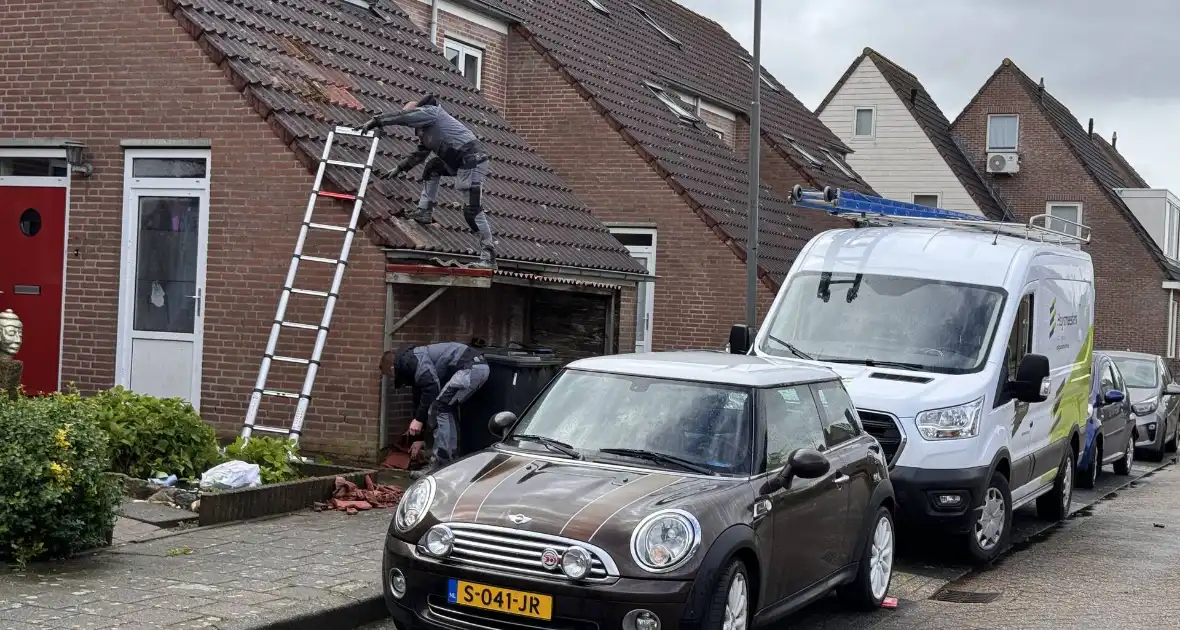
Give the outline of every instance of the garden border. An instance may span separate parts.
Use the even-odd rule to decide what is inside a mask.
[[[216,492],[200,492],[200,500],[198,526],[203,527],[233,521],[237,521],[292,512],[311,507],[317,502],[324,502],[330,499],[335,489],[336,478],[341,477],[363,487],[366,475],[376,475],[380,470],[331,465],[308,463],[297,464],[305,478],[253,487]]]

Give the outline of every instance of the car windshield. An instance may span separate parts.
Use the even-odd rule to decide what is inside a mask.
[[[573,370],[566,370],[560,374],[515,426],[512,435],[533,436],[558,441],[575,449],[588,459],[652,466],[721,474],[750,474],[750,389],[668,379]],[[521,448],[542,449],[546,447],[534,439],[514,441],[511,435],[506,440]],[[602,453],[603,449],[628,449],[629,453]]]
[[[887,275],[829,273],[803,273],[792,279],[780,307],[773,313],[769,332],[760,349],[770,355],[793,356],[783,343],[789,343],[816,360],[873,364],[943,373],[968,373],[982,368],[997,327],[1006,293],[1000,288]]]
[[[1146,359],[1114,358],[1115,363],[1122,374],[1126,388],[1141,388],[1152,389],[1158,387],[1158,375],[1155,361]]]

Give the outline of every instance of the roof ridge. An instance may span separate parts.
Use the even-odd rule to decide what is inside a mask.
[[[904,67],[898,64],[874,49],[870,47],[865,47],[862,54],[872,57],[875,60],[880,60],[891,65],[896,69],[904,73],[920,84],[918,77]]]

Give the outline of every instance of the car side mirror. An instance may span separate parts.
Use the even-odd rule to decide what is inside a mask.
[[[1125,398],[1125,394],[1121,391],[1117,390],[1111,390],[1106,393],[1103,398],[1105,404],[1114,404],[1122,402]]]
[[[1006,391],[1015,399],[1028,403],[1037,403],[1045,401],[1049,396],[1052,384],[1050,377],[1050,367],[1048,358],[1042,354],[1025,354],[1018,367],[1016,377],[1006,384]]]
[[[517,416],[513,413],[508,411],[504,411],[494,414],[489,421],[489,431],[493,434],[502,438],[506,435],[507,431],[517,422]]]
[[[792,452],[788,457],[787,463],[776,476],[767,481],[765,492],[772,492],[785,488],[789,488],[794,478],[811,479],[820,477],[830,472],[831,464],[827,457],[815,449],[801,448]]]
[[[748,353],[752,344],[749,327],[744,324],[732,325],[729,337],[729,342],[728,346],[730,354],[744,355]]]
[[[1180,384],[1174,383],[1169,383],[1165,385],[1163,392],[1166,395],[1180,395]]]

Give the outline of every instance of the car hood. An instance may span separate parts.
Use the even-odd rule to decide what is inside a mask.
[[[431,511],[435,521],[472,523],[522,530],[587,542],[609,551],[622,570],[624,562],[630,563],[629,543],[633,530],[643,518],[662,509],[678,508],[693,514],[700,523],[705,546],[731,524],[752,521],[753,493],[745,479],[682,474],[673,470],[635,470],[601,466],[573,460],[557,461],[492,448],[461,460],[435,473],[437,494]]]
[[[1127,388],[1127,396],[1132,403],[1137,403],[1157,396],[1158,390],[1155,388]]]

